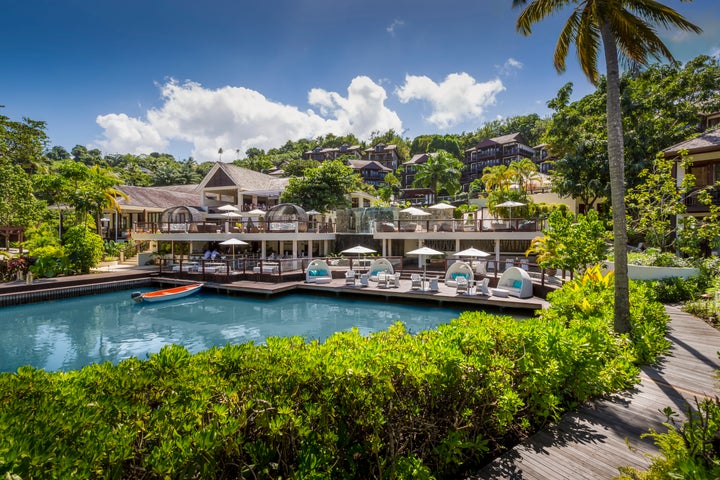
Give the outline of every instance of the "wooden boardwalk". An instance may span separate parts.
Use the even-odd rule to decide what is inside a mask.
[[[719,368],[720,333],[705,322],[668,305],[667,310],[672,319],[666,336],[672,343],[671,351],[657,365],[643,367],[639,385],[635,389],[586,406],[574,413],[565,415],[556,426],[540,432],[494,461],[469,479],[611,479],[619,474],[618,468],[622,466],[646,467],[650,464],[647,454],[658,455],[658,450],[650,439],[639,439],[652,428],[661,432],[666,431],[662,424],[666,419],[661,411],[667,406],[684,416],[687,406],[695,404],[695,398],[713,398],[720,394],[715,374]]]

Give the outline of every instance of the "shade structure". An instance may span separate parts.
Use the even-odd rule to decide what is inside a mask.
[[[492,254],[472,247],[455,253],[454,255],[460,257],[488,257]]]
[[[503,202],[494,206],[497,208],[511,208],[524,206],[527,204],[523,203],[514,201],[510,200],[510,201]]]
[[[510,213],[512,208],[525,206],[525,204],[520,202],[510,200],[510,201],[503,202],[494,206],[497,208],[508,208],[508,217],[510,217]]]
[[[441,255],[444,253],[439,251],[432,249],[428,247],[422,247],[405,253],[408,255],[418,255],[419,259],[423,266],[423,290],[424,288],[424,284],[426,277],[426,265],[424,261],[425,256],[437,255]]]
[[[222,215],[228,218],[237,218],[242,216],[242,215],[234,211],[228,211],[222,214]]]
[[[219,243],[221,244],[219,245],[228,245],[232,246],[232,253],[233,261],[235,254],[235,249],[234,251],[236,245],[248,245],[248,243],[239,239],[235,238],[231,238]]]
[[[316,215],[322,213],[318,211],[317,211],[314,209],[313,209],[306,212],[309,215]]]
[[[218,206],[218,210],[223,211],[238,211],[238,208],[232,205],[226,204],[228,205],[223,205],[219,207]]]
[[[363,254],[374,253],[377,251],[360,245],[358,245],[351,248],[342,251],[341,253],[356,254]]]
[[[455,207],[449,204],[445,203],[438,203],[427,207],[430,209],[441,210],[445,210],[454,209]]]
[[[254,209],[247,212],[246,213],[247,215],[254,216],[265,216],[266,212],[262,210],[258,209]]]
[[[430,213],[415,207],[410,207],[400,210],[400,213],[405,213],[410,215],[419,216],[423,216],[430,215]]]

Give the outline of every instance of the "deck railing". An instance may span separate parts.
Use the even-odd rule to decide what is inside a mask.
[[[545,220],[539,219],[510,218],[504,219],[487,218],[483,219],[465,220],[460,219],[430,220],[400,220],[393,222],[376,220],[374,227],[376,232],[472,232],[495,231],[516,231],[539,232],[543,229]]]
[[[283,222],[272,221],[268,222],[245,222],[214,220],[195,222],[139,222],[134,225],[133,232],[140,233],[158,234],[167,233],[280,233],[286,232],[305,233],[335,233],[335,224],[331,222],[317,222],[313,221],[305,222],[301,221]]]

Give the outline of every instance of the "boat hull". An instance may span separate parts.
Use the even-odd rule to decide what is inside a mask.
[[[201,288],[203,284],[192,284],[176,287],[140,294],[136,292],[131,297],[137,302],[149,302],[149,303],[165,301],[174,299],[183,298],[198,292]]]

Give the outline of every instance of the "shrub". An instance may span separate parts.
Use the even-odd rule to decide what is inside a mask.
[[[646,472],[630,467],[621,468],[620,480],[681,479],[695,479],[699,480],[720,478],[720,401],[717,397],[713,400],[696,401],[696,409],[687,408],[687,421],[679,425],[676,420],[677,414],[669,408],[664,409],[667,420],[664,424],[667,428],[667,433],[659,433],[654,430],[643,436],[653,438],[655,443],[660,449],[660,455],[652,459],[651,465]]]
[[[63,237],[64,249],[68,259],[70,269],[78,273],[89,273],[90,269],[96,266],[102,260],[104,249],[104,243],[100,236],[83,225],[76,225],[67,230]]]
[[[491,457],[588,398],[627,388],[636,382],[637,361],[663,350],[661,306],[653,302],[648,289],[633,288],[631,295],[634,345],[627,336],[612,335],[612,308],[607,277],[587,275],[570,283],[567,292],[553,295],[556,305],[538,317],[521,321],[480,312],[465,313],[448,324],[412,335],[400,324],[367,337],[355,330],[335,334],[322,343],[295,338],[269,338],[261,347],[251,343],[215,348],[193,355],[180,346],[167,346],[146,361],[131,358],[114,366],[108,363],[91,365],[79,371],[50,373],[26,367],[0,376],[0,474],[11,472],[22,477],[193,478],[458,478],[486,463]]]

